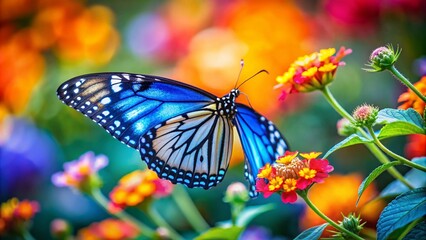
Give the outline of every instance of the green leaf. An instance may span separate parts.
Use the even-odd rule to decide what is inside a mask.
[[[218,227],[212,228],[195,238],[195,240],[233,240],[238,239],[239,235],[241,234],[244,228],[242,227],[232,226],[234,227],[223,228],[225,227]]]
[[[420,114],[413,109],[401,110],[387,108],[379,111],[378,118],[375,123],[386,125],[378,132],[378,138],[381,139],[387,138],[395,136],[414,134],[426,134],[425,123]]]
[[[274,207],[274,205],[272,204],[268,204],[266,205],[262,205],[246,207],[238,216],[236,221],[236,225],[239,226],[244,227],[242,226],[247,226],[249,222],[255,218],[257,216],[265,212],[272,210]]]
[[[404,177],[413,187],[418,188],[422,187],[426,187],[426,175],[424,172],[417,169],[412,169],[406,173]],[[405,192],[409,191],[408,187],[403,184],[400,181],[396,180],[392,182],[380,193],[380,197],[389,197],[398,195]],[[426,167],[426,157],[422,157],[418,158],[413,158],[412,161],[418,164]]]
[[[400,228],[403,227],[413,221],[426,215],[426,188],[418,188],[400,195],[391,202],[385,208],[381,214],[377,224],[377,234],[378,240],[386,239],[391,233]]]
[[[397,165],[402,164],[399,162],[393,161],[395,162],[391,162],[381,165],[375,169],[369,174],[367,178],[365,178],[359,187],[358,192],[358,198],[356,202],[356,205],[358,205],[358,203],[362,195],[362,194],[372,181],[374,181],[378,176],[391,167]]]
[[[367,143],[374,142],[372,141],[374,140],[365,138],[356,134],[352,134],[340,142],[335,145],[325,154],[323,158],[327,158],[330,154],[339,149],[353,145],[363,143]]]
[[[304,231],[297,236],[294,240],[313,239],[315,240],[320,238],[324,230],[328,225],[328,223],[324,223],[324,224],[310,228]]]

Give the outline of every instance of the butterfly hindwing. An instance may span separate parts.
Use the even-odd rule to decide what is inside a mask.
[[[85,75],[73,78],[64,83],[58,88],[57,95],[64,103],[75,109],[90,118],[101,126],[114,137],[129,146],[138,149],[139,138],[156,125],[180,114],[193,110],[199,109],[211,103],[217,97],[204,91],[183,83],[165,78],[147,75],[123,73],[99,73]]]
[[[235,124],[242,144],[246,159],[245,164],[245,176],[250,185],[250,196],[254,197],[258,195],[255,189],[255,180],[260,168],[264,166],[265,164],[274,162],[279,156],[284,155],[285,151],[288,150],[288,145],[283,137],[274,124],[263,116],[256,112],[252,109],[242,104],[237,103],[237,109],[238,111],[235,120]]]
[[[173,183],[182,183],[189,187],[201,187],[207,189],[217,185],[223,178],[228,167],[232,149],[233,139],[233,130],[231,120],[226,117],[213,113],[217,110],[215,103],[201,109],[183,114],[168,120],[158,125],[153,128],[140,138],[140,151],[142,159],[146,162],[149,168],[157,172],[158,176],[169,180]]]

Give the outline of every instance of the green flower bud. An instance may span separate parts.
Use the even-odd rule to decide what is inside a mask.
[[[363,69],[370,72],[377,72],[385,70],[390,68],[394,65],[398,58],[401,52],[402,51],[398,48],[395,50],[392,45],[388,45],[385,47],[380,47],[376,49],[371,53],[369,61],[371,61],[366,65],[372,68],[370,69]]]
[[[71,225],[66,221],[62,219],[54,219],[51,223],[50,227],[51,231],[51,235],[52,235],[54,239],[63,240],[71,239],[71,235],[72,229]]]
[[[343,221],[339,221],[339,225],[345,229],[357,235],[358,235],[361,230],[362,230],[365,223],[361,223],[362,219],[361,220],[360,216],[356,216],[352,213],[350,213],[349,216],[343,216]],[[333,237],[337,238],[338,239],[352,239],[350,236],[343,232],[339,232],[333,231],[334,233]]]
[[[355,126],[362,127],[372,127],[377,119],[379,110],[378,108],[371,105],[365,104],[360,106],[359,106],[355,109],[353,113],[353,117],[355,121]]]

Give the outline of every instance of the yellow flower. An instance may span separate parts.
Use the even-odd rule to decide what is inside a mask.
[[[298,152],[291,152],[287,151],[284,156],[280,156],[276,161],[276,163],[283,164],[285,164],[286,165],[291,163],[294,158],[298,155]]]
[[[333,81],[335,73],[338,67],[345,64],[340,60],[345,56],[351,53],[352,50],[343,47],[336,53],[335,48],[323,49],[319,51],[299,58],[291,64],[288,71],[281,76],[277,77],[278,87],[282,87],[283,89],[280,99],[285,99],[288,94],[299,92],[309,92],[323,88]]]
[[[273,178],[269,181],[269,191],[274,191],[280,188],[281,188],[282,185],[284,180],[283,179],[283,178],[278,176]]]
[[[312,152],[308,153],[301,153],[300,156],[308,160],[317,158],[317,157],[323,153],[320,152]]]
[[[266,164],[262,169],[261,167],[259,174],[258,172],[257,178],[264,178],[269,179],[271,175],[272,171],[272,166],[270,164]]]
[[[299,171],[299,175],[301,178],[310,179],[314,178],[316,175],[317,171],[313,169],[305,168],[303,168],[303,169]]]
[[[297,181],[297,180],[293,178],[287,178],[289,179],[285,179],[283,186],[284,193],[285,192],[290,192],[296,190],[297,186],[296,187]]]

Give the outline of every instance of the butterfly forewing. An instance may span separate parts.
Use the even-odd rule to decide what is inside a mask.
[[[57,92],[59,98],[66,104],[90,118],[101,126],[114,137],[131,147],[138,149],[139,138],[156,125],[176,116],[192,110],[199,109],[211,103],[216,97],[213,95],[191,86],[172,80],[164,78],[146,75],[122,73],[101,73],[97,74],[90,74],[81,76],[71,79],[60,86]]]
[[[183,114],[166,121],[152,129],[140,139],[140,151],[142,159],[147,163],[148,167],[157,172],[160,177],[167,179],[174,183],[181,183],[191,187],[202,187],[206,189],[211,188],[221,181],[228,167],[232,149],[233,139],[233,130],[231,120],[223,116],[213,113],[217,110],[215,103],[204,108]]]
[[[250,196],[254,197],[258,195],[255,188],[255,182],[259,169],[268,163],[273,163],[279,156],[284,155],[285,151],[288,150],[288,146],[283,137],[274,124],[263,116],[256,112],[252,109],[242,104],[237,104],[238,113],[235,120],[235,124],[237,128],[246,159],[245,164],[245,176],[250,185]]]

